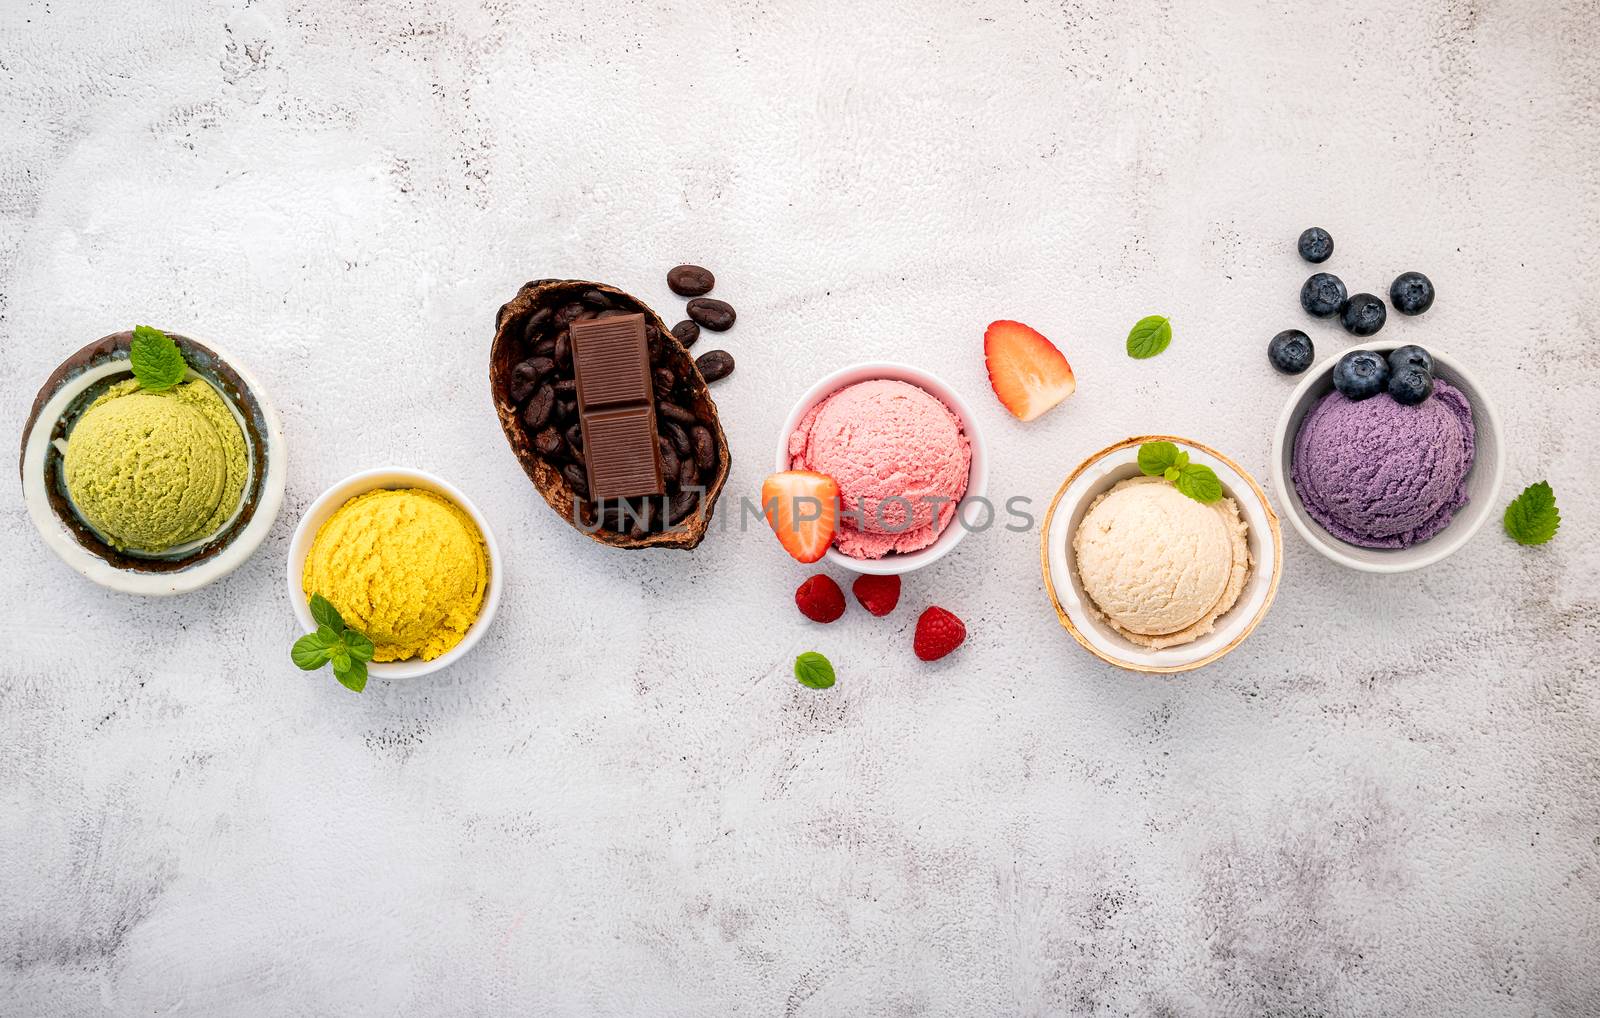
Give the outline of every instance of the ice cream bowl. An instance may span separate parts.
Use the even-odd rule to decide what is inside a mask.
[[[810,408],[840,390],[862,382],[877,380],[901,381],[919,387],[939,401],[957,418],[971,449],[966,490],[950,521],[931,544],[921,549],[904,553],[892,552],[879,559],[859,558],[841,552],[836,544],[827,550],[824,559],[834,566],[858,573],[878,575],[906,574],[932,564],[951,552],[971,528],[965,521],[970,518],[982,519],[985,514],[968,507],[982,503],[987,491],[987,455],[984,437],[971,407],[956,390],[931,372],[906,364],[879,361],[854,364],[824,376],[805,391],[787,417],[779,434],[774,470],[782,472],[792,468],[788,441]]]
[[[431,473],[403,467],[384,467],[353,474],[324,491],[305,511],[291,538],[287,566],[289,600],[301,629],[310,633],[317,628],[310,611],[309,600],[302,585],[306,561],[321,527],[345,504],[359,495],[379,490],[420,489],[439,495],[463,511],[475,526],[484,543],[487,562],[486,586],[477,616],[454,646],[430,661],[417,658],[368,664],[369,677],[388,679],[417,678],[444,669],[467,655],[492,624],[501,596],[504,570],[499,547],[484,515],[470,499],[456,487]]]
[[[1496,406],[1482,385],[1456,357],[1429,345],[1435,376],[1459,390],[1472,408],[1476,450],[1466,478],[1468,501],[1441,531],[1430,538],[1401,549],[1368,548],[1346,542],[1331,533],[1309,514],[1291,477],[1295,439],[1308,412],[1333,389],[1332,370],[1345,351],[1311,367],[1292,391],[1274,430],[1270,461],[1270,484],[1291,525],[1311,547],[1330,560],[1353,569],[1377,573],[1402,573],[1437,563],[1467,543],[1500,508],[1496,497],[1504,476],[1503,430]],[[1404,344],[1397,341],[1369,342],[1358,348],[1385,354]]]
[[[271,531],[284,497],[288,454],[277,415],[259,382],[233,357],[213,345],[168,332],[184,356],[190,381],[201,379],[214,389],[238,424],[244,440],[248,471],[238,505],[216,530],[156,554],[117,548],[89,523],[73,504],[65,481],[64,452],[68,435],[93,402],[110,387],[131,378],[129,351],[133,333],[119,332],[88,344],[63,361],[40,388],[23,429],[19,462],[24,500],[33,523],[48,547],[72,569],[99,585],[124,593],[159,596],[191,592],[232,572],[251,556]]]
[[[1207,445],[1174,435],[1133,436],[1095,453],[1079,464],[1058,489],[1046,513],[1041,533],[1041,562],[1045,587],[1061,624],[1084,649],[1104,662],[1133,671],[1154,674],[1186,672],[1214,662],[1236,649],[1265,617],[1274,599],[1282,569],[1282,540],[1279,522],[1261,486],[1239,464]],[[1095,499],[1124,480],[1142,476],[1136,457],[1141,444],[1156,441],[1170,441],[1189,453],[1192,462],[1210,467],[1221,482],[1225,496],[1234,500],[1247,529],[1246,542],[1251,561],[1242,591],[1233,605],[1217,618],[1213,630],[1186,644],[1154,649],[1134,643],[1107,623],[1097,611],[1081,583],[1072,540]]]

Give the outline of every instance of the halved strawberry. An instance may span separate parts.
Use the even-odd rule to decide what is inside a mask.
[[[798,561],[808,563],[820,560],[835,537],[839,502],[839,488],[833,477],[809,471],[786,471],[768,476],[762,484],[761,497],[764,514],[785,550]]]
[[[1038,332],[1017,321],[1001,320],[990,324],[984,336],[985,358],[991,385],[1002,405],[1015,416],[1025,421],[1033,420],[1072,394],[1077,385],[1070,365],[1060,350]]]

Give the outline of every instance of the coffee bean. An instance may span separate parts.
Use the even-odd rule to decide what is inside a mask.
[[[678,478],[680,488],[685,488],[697,485],[698,475],[695,462],[692,458],[686,458],[681,460],[679,467]]]
[[[681,264],[668,271],[667,278],[669,288],[678,295],[688,297],[697,297],[712,291],[715,282],[714,275],[708,270],[700,266],[689,264]]]
[[[647,341],[647,350],[649,363],[653,366],[661,364],[664,359],[665,349],[663,343],[659,337]]]
[[[693,512],[697,505],[699,498],[698,493],[690,490],[682,490],[671,499],[668,514],[668,523],[674,525]]]
[[[564,368],[569,367],[571,363],[570,334],[568,330],[563,329],[555,335],[553,358],[556,364]]]
[[[734,325],[736,318],[736,311],[729,303],[713,298],[699,297],[688,302],[686,309],[689,318],[705,328],[718,332],[726,331]]]
[[[642,498],[629,501],[631,509],[627,516],[631,523],[629,536],[636,540],[641,539],[650,531],[653,521],[654,500],[647,498]]]
[[[670,442],[664,437],[658,437],[658,457],[663,477],[667,479],[675,479],[679,466],[679,460]]]
[[[673,326],[672,333],[685,348],[692,347],[700,337],[701,329],[696,322],[686,319]]]
[[[599,316],[599,312],[592,310],[584,310],[574,319],[574,323],[597,319]]]
[[[528,316],[524,323],[523,332],[524,342],[530,344],[536,342],[538,337],[548,325],[553,315],[553,310],[547,306],[536,310]]]
[[[715,441],[709,429],[700,425],[696,425],[690,431],[692,439],[696,466],[703,473],[711,470],[716,464],[717,459]]]
[[[660,331],[655,324],[647,319],[645,325],[645,332],[647,341],[659,340],[660,336]]]
[[[554,389],[548,385],[540,385],[524,410],[523,420],[527,429],[532,432],[543,428],[549,419],[555,400]]]
[[[665,432],[674,448],[681,458],[692,455],[693,448],[688,433],[680,426],[670,421],[661,421],[661,430]]]
[[[543,373],[535,357],[517,364],[513,369],[508,391],[513,402],[521,403],[534,391]]]
[[[587,498],[589,494],[586,473],[583,468],[574,464],[567,464],[561,468],[561,474],[573,491],[582,497]]]
[[[610,297],[601,291],[594,289],[583,291],[580,297],[581,301],[599,310],[613,309],[615,305]]]
[[[669,420],[685,426],[692,426],[697,423],[697,419],[692,412],[670,401],[657,401],[657,409],[659,414]]]
[[[555,406],[555,417],[564,424],[575,420],[577,416],[577,404],[575,400],[557,400]]]
[[[543,457],[550,458],[556,456],[561,450],[564,443],[554,427],[546,427],[535,436],[534,447]]]
[[[708,383],[720,380],[733,372],[735,365],[733,357],[727,352],[723,350],[713,350],[700,355],[695,362],[702,375]]]
[[[553,358],[555,346],[555,341],[553,337],[546,336],[534,344],[530,352],[532,356]]]
[[[557,379],[553,383],[553,387],[558,397],[565,398],[570,398],[576,396],[576,380],[571,378]]]
[[[569,447],[576,453],[580,453],[583,448],[583,442],[581,424],[577,423],[572,423],[563,433]]]
[[[627,316],[631,312],[616,308],[611,308],[599,312],[596,317],[602,319],[624,316]]]
[[[581,303],[575,301],[564,305],[555,312],[555,321],[560,325],[568,325],[579,318],[586,311]]]
[[[677,377],[671,370],[665,367],[659,367],[653,370],[653,386],[657,397],[664,397],[670,394],[677,383]]]

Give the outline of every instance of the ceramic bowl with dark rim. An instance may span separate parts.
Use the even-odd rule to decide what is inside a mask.
[[[1088,457],[1067,477],[1050,503],[1041,533],[1041,565],[1046,589],[1061,624],[1085,650],[1107,663],[1133,671],[1152,674],[1185,672],[1215,662],[1236,649],[1265,617],[1274,598],[1282,571],[1282,538],[1279,522],[1261,486],[1239,465],[1213,448],[1186,438],[1162,435],[1129,437]],[[1072,539],[1095,498],[1123,480],[1143,476],[1137,462],[1138,446],[1151,441],[1171,441],[1190,454],[1191,462],[1211,467],[1221,483],[1226,497],[1233,498],[1248,529],[1246,540],[1251,559],[1250,569],[1237,602],[1217,619],[1213,630],[1190,642],[1165,648],[1151,648],[1136,644],[1111,627],[1093,606],[1079,577]]]
[[[68,494],[63,470],[65,439],[90,404],[112,385],[132,377],[128,353],[133,333],[124,330],[87,345],[63,361],[39,390],[22,434],[20,467],[23,495],[33,523],[48,547],[74,570],[102,586],[125,593],[161,596],[193,591],[235,570],[260,546],[276,519],[285,492],[287,455],[279,421],[260,384],[235,359],[211,345],[168,332],[183,354],[192,378],[202,379],[218,391],[240,426],[246,445],[249,471],[238,511],[215,533],[155,555],[120,550],[105,541],[78,513]]]

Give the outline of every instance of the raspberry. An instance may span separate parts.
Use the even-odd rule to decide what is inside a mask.
[[[962,644],[966,636],[966,628],[960,619],[945,609],[934,606],[928,608],[918,619],[914,639],[914,650],[917,657],[924,661],[934,661],[946,656]]]
[[[801,613],[811,620],[822,623],[830,623],[843,616],[846,606],[843,591],[832,578],[824,574],[816,574],[805,580],[795,592],[795,601]]]
[[[853,582],[852,590],[859,603],[873,616],[883,616],[889,614],[897,605],[901,591],[901,578],[897,575],[874,575],[862,574]]]

